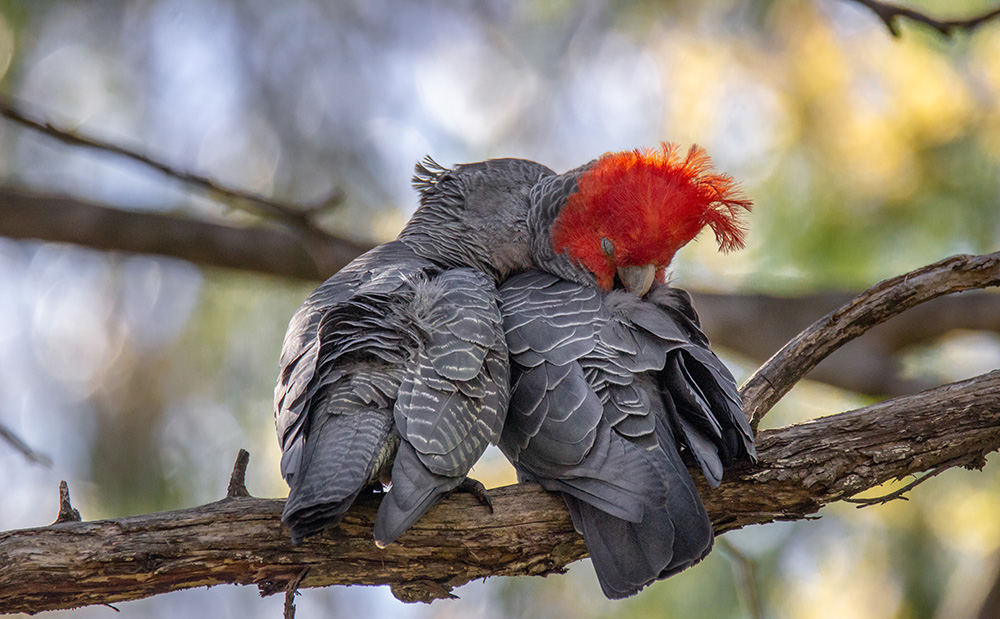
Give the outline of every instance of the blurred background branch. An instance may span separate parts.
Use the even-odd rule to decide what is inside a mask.
[[[982,13],[969,18],[961,19],[937,19],[917,10],[879,0],[850,0],[869,9],[876,14],[893,36],[900,37],[899,20],[903,18],[929,26],[945,37],[950,37],[956,29],[971,32],[983,24],[1000,16],[1000,7]]]
[[[40,120],[14,106],[11,102],[0,99],[0,115],[21,126],[48,136],[71,146],[82,147],[103,151],[134,161],[207,192],[211,196],[224,199],[228,206],[283,223],[305,234],[322,237],[324,233],[316,227],[312,219],[318,211],[332,208],[342,201],[343,195],[338,190],[314,205],[307,207],[294,206],[260,195],[226,186],[203,175],[182,170],[115,143],[80,134],[47,121]]]
[[[988,592],[979,609],[976,619],[992,619],[1000,615],[1000,562],[998,562],[996,568],[996,576],[991,586],[989,587]]]
[[[0,186],[0,235],[15,239],[29,239],[76,244],[103,251],[115,251],[175,257],[203,266],[233,268],[257,273],[309,280],[325,279],[371,247],[348,239],[326,235],[321,252],[310,252],[308,243],[302,235],[277,226],[236,226],[200,219],[193,215],[167,214],[168,209],[129,211],[65,196],[39,194]]]
[[[849,391],[875,396],[890,397],[913,393],[934,386],[934,377],[906,372],[904,356],[923,347],[930,347],[950,334],[964,332],[1000,333],[1000,295],[990,291],[971,291],[930,300],[871,328],[863,337],[846,343],[810,372],[807,378]],[[691,293],[704,328],[713,341],[760,365],[796,335],[821,317],[848,303],[857,294],[845,291],[792,296],[695,292]]]
[[[52,464],[51,458],[32,449],[28,444],[9,428],[0,422],[0,438],[10,446],[19,452],[30,461],[50,468]]]

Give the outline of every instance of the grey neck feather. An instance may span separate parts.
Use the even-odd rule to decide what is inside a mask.
[[[417,254],[446,268],[474,268],[489,274],[498,284],[509,274],[531,267],[528,226],[529,193],[541,178],[554,175],[552,171],[537,163],[516,159],[498,159],[458,166],[452,171],[427,159],[415,169],[414,186],[421,192],[421,205],[399,236],[399,240],[413,249]]]
[[[589,286],[597,286],[597,280],[589,270],[578,265],[566,253],[557,253],[552,241],[552,228],[568,198],[576,190],[578,177],[591,163],[557,176],[545,178],[533,188],[531,196],[532,207],[528,215],[528,225],[532,258],[537,268],[574,282]]]
[[[433,262],[444,268],[472,268],[486,272],[498,282],[500,277],[499,269],[492,264],[484,248],[479,244],[475,234],[456,216],[457,210],[453,210],[448,204],[423,205],[403,229],[398,238],[420,256]]]

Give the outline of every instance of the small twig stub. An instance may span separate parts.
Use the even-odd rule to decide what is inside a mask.
[[[283,615],[284,619],[294,619],[295,615],[295,611],[294,598],[297,593],[297,589],[306,575],[307,575],[311,568],[307,566],[294,578],[289,582],[285,588],[285,595]],[[245,453],[242,449],[240,453]]]
[[[245,482],[246,469],[248,465],[250,455],[248,451],[240,448],[231,475],[227,491],[227,498],[247,497],[251,496],[246,487]]]
[[[59,486],[59,501],[60,505],[57,518],[53,524],[57,524],[65,522],[81,522],[82,518],[79,511],[71,506],[70,497],[67,481],[62,480]]]
[[[909,499],[905,494],[919,485],[953,467],[967,465],[969,459],[963,458],[954,459],[943,463],[921,476],[916,478],[902,487],[892,492],[877,497],[857,498],[850,497],[842,500],[848,503],[856,504],[858,509],[875,505],[881,505],[889,502],[893,500],[899,500],[908,501]]]

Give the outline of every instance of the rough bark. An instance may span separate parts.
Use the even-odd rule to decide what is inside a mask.
[[[335,530],[295,547],[280,523],[281,500],[234,497],[196,508],[95,522],[68,522],[45,527],[0,533],[0,612],[32,612],[135,599],[174,590],[227,583],[258,585],[264,593],[278,593],[308,566],[302,588],[340,584],[389,584],[400,599],[415,601],[447,597],[451,588],[485,576],[556,573],[587,554],[582,539],[574,530],[561,500],[533,485],[519,485],[492,490],[495,512],[491,515],[471,496],[460,494],[448,498],[387,549],[378,550],[370,538],[378,496],[364,496]],[[1000,448],[1000,370],[969,380],[759,435],[760,463],[728,478],[719,489],[699,488],[718,533],[753,524],[805,518],[830,502],[846,498],[894,478],[956,466],[982,467],[986,454]]]
[[[762,418],[789,390],[821,361],[846,343],[860,336],[874,326],[919,304],[946,294],[1000,285],[1000,252],[981,256],[957,255],[899,276],[882,281],[854,298],[850,303],[826,315],[790,341],[751,376],[741,389],[746,407],[746,414],[756,429]]]

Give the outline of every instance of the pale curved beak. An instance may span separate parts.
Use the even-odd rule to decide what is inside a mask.
[[[646,294],[652,285],[656,272],[656,267],[652,263],[647,265],[619,267],[617,271],[618,278],[629,292],[641,298]]]

